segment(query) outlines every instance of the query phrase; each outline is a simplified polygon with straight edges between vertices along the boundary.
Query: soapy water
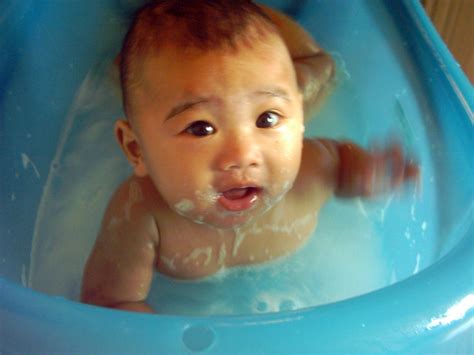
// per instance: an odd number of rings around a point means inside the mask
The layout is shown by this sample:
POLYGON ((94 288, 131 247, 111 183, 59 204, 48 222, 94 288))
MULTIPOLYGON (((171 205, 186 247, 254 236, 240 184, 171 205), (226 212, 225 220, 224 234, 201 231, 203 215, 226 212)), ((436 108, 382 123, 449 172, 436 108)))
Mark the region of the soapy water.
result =
MULTIPOLYGON (((156 273, 148 301, 159 313, 195 315, 224 314, 244 314, 274 312, 298 309, 339 300, 364 293, 385 286, 390 276, 382 251, 382 239, 376 233, 369 219, 364 217, 354 201, 343 203, 332 201, 322 211, 318 228, 306 246, 295 253, 263 264, 225 269, 212 276, 196 281, 175 280, 163 275, 156 273), (351 223, 341 223, 339 218, 344 219, 351 223), (336 214, 338 218, 330 218, 336 214)), ((234 247, 238 248, 238 240, 234 247)))
MULTIPOLYGON (((420 270, 431 262, 425 258, 420 258, 414 233, 429 233, 434 227, 417 212, 417 205, 422 199, 412 193, 393 194, 374 201, 356 199, 340 201, 332 199, 320 212, 318 226, 305 247, 295 253, 261 265, 231 268, 201 280, 189 281, 174 280, 156 272, 148 301, 158 312, 169 314, 242 314, 272 312, 303 308, 331 302, 362 294, 383 287, 420 270), (413 255, 406 271, 396 269, 386 251, 387 228, 391 228, 394 235, 404 243, 413 255), (395 210, 407 211, 400 214, 393 214, 395 210), (393 225, 400 227, 393 231, 393 225)), ((107 202, 118 185, 131 174, 131 170, 115 142, 113 126, 116 119, 123 117, 117 75, 112 63, 112 58, 108 58, 91 70, 80 87, 67 117, 37 215, 28 283, 30 287, 48 294, 78 300, 83 269, 96 237, 107 202)), ((355 133, 362 137, 362 142, 373 133, 366 122, 346 118, 348 112, 354 114, 354 108, 338 104, 347 94, 346 81, 341 80, 322 112, 310 123, 306 135, 346 137, 353 138, 355 133)), ((208 250, 196 250, 194 255, 188 255, 189 260, 208 257, 208 250)), ((178 208, 187 210, 192 202, 183 200, 178 208)), ((173 260, 161 260, 172 268, 173 260)))

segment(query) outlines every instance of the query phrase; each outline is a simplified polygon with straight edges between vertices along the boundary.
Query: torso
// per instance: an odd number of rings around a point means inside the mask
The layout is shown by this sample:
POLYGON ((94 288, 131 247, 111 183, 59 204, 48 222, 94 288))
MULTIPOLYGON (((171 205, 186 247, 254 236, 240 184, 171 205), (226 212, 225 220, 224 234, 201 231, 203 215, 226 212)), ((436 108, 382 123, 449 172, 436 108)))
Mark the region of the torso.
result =
POLYGON ((183 217, 170 210, 164 203, 160 203, 154 210, 154 217, 157 222, 159 233, 159 243, 156 260, 156 266, 159 272, 175 278, 192 279, 204 277, 212 274, 224 267, 261 263, 291 254, 304 245, 316 226, 318 213, 321 207, 330 195, 330 190, 322 180, 314 166, 315 156, 312 150, 304 149, 301 172, 292 189, 286 194, 284 198, 263 215, 251 222, 238 228, 221 230, 206 225, 198 224, 183 217), (305 162, 312 161, 312 166, 305 162))

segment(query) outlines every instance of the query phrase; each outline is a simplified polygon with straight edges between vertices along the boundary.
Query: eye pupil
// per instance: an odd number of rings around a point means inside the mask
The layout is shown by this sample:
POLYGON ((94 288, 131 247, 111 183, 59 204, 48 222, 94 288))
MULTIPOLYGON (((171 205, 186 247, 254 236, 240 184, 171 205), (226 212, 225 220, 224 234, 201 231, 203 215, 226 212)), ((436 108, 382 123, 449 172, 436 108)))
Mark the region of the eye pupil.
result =
POLYGON ((256 123, 257 127, 262 128, 269 128, 273 127, 278 124, 279 120, 279 116, 276 113, 272 112, 265 112, 259 116, 256 123))
POLYGON ((195 136, 197 136, 201 137, 210 135, 214 133, 215 133, 215 129, 210 123, 203 121, 199 121, 192 123, 186 130, 186 132, 195 136))

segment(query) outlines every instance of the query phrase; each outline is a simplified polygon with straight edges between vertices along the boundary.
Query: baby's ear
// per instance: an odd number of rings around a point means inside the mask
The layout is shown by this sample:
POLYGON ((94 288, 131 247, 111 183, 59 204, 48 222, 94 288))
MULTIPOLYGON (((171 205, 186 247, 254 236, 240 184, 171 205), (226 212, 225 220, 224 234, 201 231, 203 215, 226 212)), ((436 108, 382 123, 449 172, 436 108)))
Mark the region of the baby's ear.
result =
POLYGON ((134 170, 135 175, 142 177, 147 176, 147 171, 144 162, 140 146, 136 136, 132 129, 130 123, 126 120, 117 120, 115 124, 115 135, 121 148, 134 170))

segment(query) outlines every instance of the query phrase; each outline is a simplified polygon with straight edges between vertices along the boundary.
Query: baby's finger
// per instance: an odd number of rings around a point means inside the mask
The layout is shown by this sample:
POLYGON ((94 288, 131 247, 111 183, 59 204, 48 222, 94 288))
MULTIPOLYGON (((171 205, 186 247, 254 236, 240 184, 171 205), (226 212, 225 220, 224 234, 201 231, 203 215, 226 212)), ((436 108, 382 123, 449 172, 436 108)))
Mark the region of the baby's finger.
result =
POLYGON ((360 170, 362 173, 361 175, 362 177, 360 181, 360 187, 359 187, 362 196, 367 197, 372 196, 374 193, 375 186, 377 174, 377 169, 376 158, 368 156, 365 160, 361 160, 361 166, 360 170))
POLYGON ((405 163, 403 153, 400 144, 393 144, 389 149, 387 159, 390 163, 390 169, 388 173, 390 174, 390 183, 392 188, 400 186, 403 183, 405 174, 405 163))
POLYGON ((418 181, 420 176, 420 169, 417 163, 409 162, 405 165, 404 174, 404 181, 418 181))
POLYGON ((364 171, 365 173, 363 181, 364 183, 363 190, 366 197, 373 196, 384 191, 386 183, 385 180, 386 180, 385 176, 387 167, 387 160, 384 152, 379 150, 375 150, 367 159, 365 164, 366 164, 364 171))

